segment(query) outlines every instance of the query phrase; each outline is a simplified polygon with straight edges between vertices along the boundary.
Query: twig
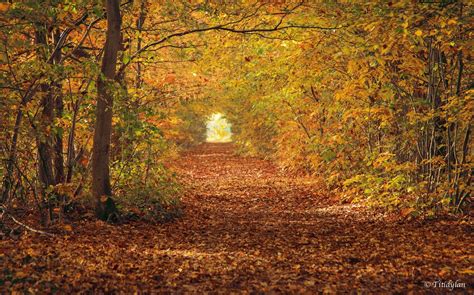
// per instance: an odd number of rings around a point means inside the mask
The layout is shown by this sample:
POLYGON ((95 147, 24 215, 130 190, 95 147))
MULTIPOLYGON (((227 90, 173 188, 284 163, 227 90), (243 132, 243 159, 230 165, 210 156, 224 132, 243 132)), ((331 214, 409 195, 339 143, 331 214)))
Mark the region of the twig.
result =
POLYGON ((32 228, 25 224, 19 221, 6 211, 5 207, 1 206, 0 209, 2 212, 1 216, 3 217, 4 214, 10 217, 14 222, 23 227, 33 232, 46 235, 53 237, 56 235, 50 233, 32 228))

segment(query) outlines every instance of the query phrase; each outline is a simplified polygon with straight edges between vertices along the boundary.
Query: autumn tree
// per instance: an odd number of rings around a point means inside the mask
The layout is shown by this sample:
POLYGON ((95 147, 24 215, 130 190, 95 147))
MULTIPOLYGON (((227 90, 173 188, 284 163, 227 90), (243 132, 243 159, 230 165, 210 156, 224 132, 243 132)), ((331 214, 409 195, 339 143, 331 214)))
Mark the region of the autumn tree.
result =
POLYGON ((436 3, 357 1, 349 3, 293 1, 261 2, 232 1, 223 5, 213 1, 105 1, 78 1, 13 1, 1 4, 1 92, 4 99, 0 108, 2 119, 2 202, 8 206, 21 200, 47 211, 50 219, 63 215, 67 207, 93 196, 99 218, 106 220, 116 212, 115 202, 135 203, 146 209, 151 199, 158 205, 162 194, 176 194, 171 172, 163 165, 181 150, 203 140, 205 119, 213 111, 226 113, 233 126, 234 138, 239 151, 272 159, 285 169, 324 178, 328 189, 344 191, 343 198, 348 201, 367 200, 371 204, 391 209, 410 208, 417 212, 436 211, 442 207, 462 211, 472 191, 472 100, 469 47, 472 5, 464 1, 443 1, 436 3))
POLYGON ((104 51, 104 55, 102 59, 101 73, 98 79, 97 85, 98 93, 96 115, 96 120, 94 132, 92 158, 92 187, 93 193, 97 200, 97 214, 99 218, 106 220, 116 212, 115 204, 112 198, 112 192, 110 180, 109 166, 110 150, 110 142, 112 130, 113 102, 113 82, 115 79, 117 59, 118 54, 121 44, 121 25, 120 0, 106 0, 107 23, 106 40, 104 51))

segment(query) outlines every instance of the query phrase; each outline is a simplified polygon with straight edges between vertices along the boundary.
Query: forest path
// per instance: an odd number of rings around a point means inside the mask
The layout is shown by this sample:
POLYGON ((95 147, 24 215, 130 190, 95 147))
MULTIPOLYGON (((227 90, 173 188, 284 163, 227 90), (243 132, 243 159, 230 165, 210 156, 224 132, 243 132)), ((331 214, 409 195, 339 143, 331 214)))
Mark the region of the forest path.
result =
POLYGON ((470 264, 467 258, 473 240, 467 228, 458 227, 446 223, 414 224, 391 224, 369 211, 354 205, 338 205, 329 199, 319 185, 310 179, 283 174, 270 162, 248 157, 236 156, 233 144, 216 144, 206 143, 184 154, 178 167, 191 189, 190 194, 185 198, 186 216, 173 231, 179 234, 183 248, 203 258, 201 263, 198 258, 192 258, 189 265, 183 264, 197 277, 182 284, 203 290, 228 289, 236 290, 302 292, 363 290, 373 292, 393 292, 411 289, 430 292, 425 285, 438 279, 468 282, 466 271, 470 264))
POLYGON ((221 293, 240 292, 315 293, 323 291, 345 293, 355 289, 371 293, 393 293, 413 290, 418 293, 446 292, 443 288, 425 287, 425 281, 432 285, 435 280, 459 282, 472 286, 472 246, 474 240, 468 226, 445 221, 418 223, 390 223, 369 211, 354 205, 338 205, 325 196, 320 187, 309 179, 284 174, 268 161, 234 155, 233 144, 214 144, 206 143, 184 153, 174 166, 189 188, 183 200, 184 216, 177 221, 157 226, 139 222, 116 226, 97 221, 86 221, 75 226, 70 236, 49 237, 34 235, 25 236, 14 244, 1 242, 0 246, 6 255, 0 255, 0 260, 5 266, 0 278, 10 282, 16 280, 15 289, 30 287, 34 290, 59 290, 66 292, 90 289, 107 291, 120 290, 130 292, 135 289, 161 292, 198 293, 217 291, 221 293), (10 274, 6 269, 21 270, 10 274))

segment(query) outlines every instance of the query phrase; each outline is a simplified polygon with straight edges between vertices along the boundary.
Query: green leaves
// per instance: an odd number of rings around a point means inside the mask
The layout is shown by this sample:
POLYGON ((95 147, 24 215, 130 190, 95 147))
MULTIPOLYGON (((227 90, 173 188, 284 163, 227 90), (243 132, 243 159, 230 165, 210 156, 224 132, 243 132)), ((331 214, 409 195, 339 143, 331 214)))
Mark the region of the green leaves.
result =
POLYGON ((326 149, 321 153, 321 157, 322 157, 324 161, 329 162, 333 161, 335 158, 337 154, 332 150, 330 149, 326 149))
POLYGON ((130 55, 129 55, 126 53, 124 53, 122 57, 122 62, 123 64, 127 64, 129 63, 131 59, 130 55))

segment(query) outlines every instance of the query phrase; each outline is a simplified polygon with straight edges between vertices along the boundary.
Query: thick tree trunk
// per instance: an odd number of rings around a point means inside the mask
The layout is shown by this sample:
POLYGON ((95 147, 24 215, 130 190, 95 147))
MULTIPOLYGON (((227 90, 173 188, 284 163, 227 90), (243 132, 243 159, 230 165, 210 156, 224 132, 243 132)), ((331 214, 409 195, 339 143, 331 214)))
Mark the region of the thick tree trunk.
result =
POLYGON ((113 98, 112 83, 115 78, 116 72, 117 57, 121 42, 121 29, 120 0, 106 0, 107 26, 106 40, 101 70, 101 74, 98 79, 98 97, 96 113, 95 131, 93 141, 92 168, 92 188, 94 196, 97 199, 96 212, 99 219, 107 220, 116 213, 116 208, 112 198, 112 193, 110 181, 109 168, 110 144, 112 124, 112 116, 113 98))

